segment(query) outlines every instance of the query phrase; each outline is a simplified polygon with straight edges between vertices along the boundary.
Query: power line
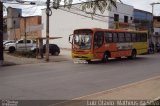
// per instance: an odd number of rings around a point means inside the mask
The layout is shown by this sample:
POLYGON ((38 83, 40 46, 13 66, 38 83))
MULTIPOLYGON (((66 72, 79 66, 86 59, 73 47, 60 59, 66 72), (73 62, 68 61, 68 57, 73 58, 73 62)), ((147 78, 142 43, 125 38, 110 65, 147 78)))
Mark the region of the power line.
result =
POLYGON ((102 20, 94 18, 94 17, 89 16, 78 13, 73 12, 60 8, 60 10, 68 12, 74 14, 85 17, 91 19, 97 20, 103 22, 108 22, 103 20, 102 20))

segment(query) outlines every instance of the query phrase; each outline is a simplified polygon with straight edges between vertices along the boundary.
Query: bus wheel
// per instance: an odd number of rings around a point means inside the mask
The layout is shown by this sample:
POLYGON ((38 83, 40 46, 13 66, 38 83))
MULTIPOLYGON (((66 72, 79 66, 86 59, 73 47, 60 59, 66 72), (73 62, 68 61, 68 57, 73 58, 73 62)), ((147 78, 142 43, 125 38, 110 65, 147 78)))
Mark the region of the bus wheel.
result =
POLYGON ((120 60, 122 58, 120 57, 116 57, 117 60, 120 60))
POLYGON ((85 60, 89 63, 87 64, 92 64, 92 61, 90 60, 85 60))
POLYGON ((106 63, 107 62, 109 57, 107 53, 105 53, 103 57, 102 62, 106 63))
POLYGON ((135 59, 137 54, 136 50, 132 50, 131 56, 130 56, 127 58, 134 59, 135 59))

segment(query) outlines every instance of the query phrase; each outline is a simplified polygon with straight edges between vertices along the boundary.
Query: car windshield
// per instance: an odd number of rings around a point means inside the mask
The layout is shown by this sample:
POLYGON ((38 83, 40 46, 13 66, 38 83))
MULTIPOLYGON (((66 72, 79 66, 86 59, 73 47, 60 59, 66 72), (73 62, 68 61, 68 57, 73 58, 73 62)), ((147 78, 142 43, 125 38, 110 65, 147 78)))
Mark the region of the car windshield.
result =
POLYGON ((85 32, 81 31, 81 32, 74 34, 73 41, 74 46, 72 47, 79 49, 91 49, 92 37, 92 33, 85 32))

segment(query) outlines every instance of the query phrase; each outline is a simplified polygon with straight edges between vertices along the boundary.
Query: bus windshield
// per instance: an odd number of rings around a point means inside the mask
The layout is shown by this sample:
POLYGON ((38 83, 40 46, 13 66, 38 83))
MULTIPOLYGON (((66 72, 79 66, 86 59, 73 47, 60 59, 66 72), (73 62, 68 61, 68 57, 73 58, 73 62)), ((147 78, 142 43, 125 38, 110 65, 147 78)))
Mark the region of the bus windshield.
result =
POLYGON ((87 49, 85 50, 90 49, 91 49, 92 37, 92 33, 86 33, 82 31, 74 34, 73 43, 73 48, 82 49, 87 49))

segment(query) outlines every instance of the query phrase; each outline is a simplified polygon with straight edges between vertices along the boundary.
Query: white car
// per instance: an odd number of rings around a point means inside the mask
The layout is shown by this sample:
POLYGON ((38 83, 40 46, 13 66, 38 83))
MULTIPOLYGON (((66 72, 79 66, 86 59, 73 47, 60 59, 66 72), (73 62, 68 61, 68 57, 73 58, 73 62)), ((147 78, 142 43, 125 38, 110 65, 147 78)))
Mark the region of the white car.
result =
POLYGON ((16 41, 12 40, 5 40, 4 42, 3 40, 3 45, 7 44, 8 43, 14 43, 16 41))
POLYGON ((22 40, 19 40, 14 43, 15 42, 11 43, 8 43, 4 45, 4 50, 9 51, 11 53, 15 51, 27 51, 25 50, 30 51, 31 51, 31 48, 36 47, 36 41, 34 40, 26 40, 20 39, 22 40))

